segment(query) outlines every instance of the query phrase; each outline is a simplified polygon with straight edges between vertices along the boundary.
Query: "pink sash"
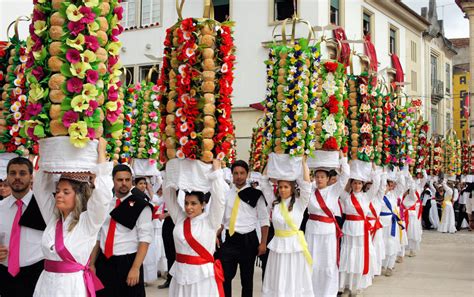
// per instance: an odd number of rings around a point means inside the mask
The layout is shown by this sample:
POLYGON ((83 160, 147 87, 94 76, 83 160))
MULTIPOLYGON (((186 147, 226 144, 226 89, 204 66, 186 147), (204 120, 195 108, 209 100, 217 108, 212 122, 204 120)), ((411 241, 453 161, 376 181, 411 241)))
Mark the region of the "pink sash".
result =
POLYGON ((59 219, 56 225, 55 240, 55 248, 58 254, 63 261, 57 261, 45 260, 45 270, 49 272, 58 273, 69 273, 83 271, 83 277, 87 292, 89 297, 96 297, 95 291, 103 289, 103 285, 94 273, 90 270, 89 265, 89 260, 85 267, 76 261, 69 251, 67 249, 64 244, 63 233, 63 224, 61 219, 59 219))

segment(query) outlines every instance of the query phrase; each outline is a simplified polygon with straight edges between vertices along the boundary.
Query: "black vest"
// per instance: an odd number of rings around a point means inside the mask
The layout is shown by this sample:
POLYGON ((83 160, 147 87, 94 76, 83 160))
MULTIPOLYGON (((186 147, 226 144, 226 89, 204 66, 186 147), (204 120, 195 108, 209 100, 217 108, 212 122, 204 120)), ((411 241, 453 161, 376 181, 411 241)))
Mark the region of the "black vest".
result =
POLYGON ((44 231, 46 227, 46 224, 41 213, 38 205, 34 195, 33 195, 30 202, 28 206, 22 215, 19 221, 19 225, 25 227, 31 228, 40 231, 44 231))
MULTIPOLYGON (((262 197, 263 199, 263 193, 259 190, 252 187, 249 187, 244 189, 239 192, 238 193, 239 198, 244 202, 255 208, 259 199, 262 197)), ((267 204, 266 200, 264 199, 265 204, 267 204)))
POLYGON ((145 200, 146 195, 138 190, 134 191, 132 189, 132 195, 131 195, 123 201, 121 203, 119 206, 110 212, 110 216, 117 222, 131 230, 135 227, 137 221, 141 213, 146 206, 150 207, 153 214, 153 206, 145 200))

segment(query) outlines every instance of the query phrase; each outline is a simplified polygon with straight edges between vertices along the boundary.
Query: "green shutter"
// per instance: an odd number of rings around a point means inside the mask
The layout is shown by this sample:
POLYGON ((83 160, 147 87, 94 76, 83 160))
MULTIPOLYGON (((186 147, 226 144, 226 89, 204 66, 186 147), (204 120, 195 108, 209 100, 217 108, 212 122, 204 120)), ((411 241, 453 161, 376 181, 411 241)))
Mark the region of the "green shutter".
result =
POLYGON ((340 0, 331 0, 331 6, 337 9, 339 9, 340 4, 339 1, 340 0))
POLYGON ((213 5, 216 6, 229 5, 229 0, 212 0, 213 5))

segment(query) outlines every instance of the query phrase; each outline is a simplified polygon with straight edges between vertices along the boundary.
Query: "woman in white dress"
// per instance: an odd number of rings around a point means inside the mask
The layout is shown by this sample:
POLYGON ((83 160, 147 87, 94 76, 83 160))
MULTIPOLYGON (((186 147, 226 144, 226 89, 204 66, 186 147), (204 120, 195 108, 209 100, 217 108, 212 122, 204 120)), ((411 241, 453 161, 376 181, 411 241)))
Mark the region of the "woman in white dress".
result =
POLYGON ((275 197, 267 176, 262 177, 262 190, 272 209, 272 221, 275 231, 275 235, 268 245, 270 251, 264 276, 262 292, 262 297, 313 297, 313 291, 311 277, 312 259, 305 240, 303 232, 298 229, 303 219, 303 215, 308 205, 311 189, 309 170, 304 157, 303 162, 303 180, 293 181, 278 180, 278 193, 275 197), (296 190, 296 183, 299 187, 299 197, 296 190))
POLYGON ((386 276, 392 276, 398 253, 401 251, 400 234, 401 225, 397 204, 398 198, 405 192, 405 175, 401 172, 397 172, 391 173, 387 176, 386 194, 383 196, 381 213, 380 214, 383 227, 383 232, 385 251, 385 257, 382 263, 382 274, 386 276))
POLYGON ((341 251, 340 265, 339 269, 340 273, 340 280, 339 285, 340 289, 344 291, 342 296, 362 296, 362 290, 366 288, 372 284, 372 274, 370 271, 370 258, 374 257, 374 251, 372 241, 370 237, 370 224, 367 217, 370 212, 369 203, 375 198, 380 186, 380 176, 373 171, 370 179, 373 183, 368 192, 363 192, 364 181, 351 179, 342 193, 340 197, 346 218, 343 227, 343 235, 341 251))
POLYGON ((432 194, 431 198, 429 202, 431 207, 430 206, 429 215, 429 220, 432 226, 432 228, 437 230, 439 226, 440 221, 439 216, 437 203, 436 198, 437 191, 434 186, 433 183, 435 179, 436 178, 432 178, 429 182, 429 187, 432 194))
POLYGON ((439 193, 444 199, 442 203, 442 215, 441 220, 439 226, 437 230, 438 232, 447 233, 447 232, 452 233, 456 233, 455 219, 455 215, 454 210, 453 203, 457 201, 458 197, 458 189, 451 189, 447 184, 445 179, 442 184, 442 188, 438 190, 439 193))
POLYGON ((45 269, 40 276, 35 289, 34 296, 54 297, 75 296, 80 297, 95 296, 95 290, 101 289, 101 284, 88 267, 90 255, 96 243, 98 233, 108 214, 108 206, 113 197, 112 191, 113 185, 111 174, 112 170, 112 162, 106 162, 105 139, 100 139, 98 149, 99 155, 98 164, 95 170, 94 188, 88 180, 89 177, 83 174, 62 174, 56 186, 52 174, 47 174, 40 169, 36 174, 33 188, 41 211, 48 224, 42 238, 42 250, 45 257, 45 269), (48 215, 48 206, 55 202, 55 215, 48 215), (50 193, 56 192, 54 196, 50 193))
POLYGON ((163 189, 166 206, 175 225, 173 233, 176 251, 176 260, 171 269, 170 273, 173 277, 170 285, 169 296, 177 297, 216 296, 223 297, 223 271, 220 261, 213 258, 216 244, 216 234, 221 224, 225 208, 224 194, 228 187, 225 181, 219 160, 213 160, 213 171, 208 177, 211 186, 210 193, 210 204, 209 211, 204 211, 207 195, 201 192, 194 192, 186 193, 184 211, 179 205, 177 200, 176 189, 170 187, 163 189))
MULTIPOLYGON (((382 172, 381 176, 381 180, 379 190, 375 198, 369 204, 369 209, 370 211, 367 217, 371 225, 371 230, 370 232, 374 249, 373 257, 370 260, 371 272, 373 276, 377 276, 381 275, 382 265, 383 260, 385 257, 385 247, 383 235, 383 226, 381 222, 380 215, 381 210, 386 187, 386 174, 382 172)), ((365 193, 369 190, 366 185, 365 193)))
POLYGON ((328 171, 321 169, 316 169, 315 176, 315 185, 312 189, 308 207, 309 215, 309 219, 306 226, 305 236, 308 243, 308 247, 313 259, 313 269, 312 280, 314 297, 322 297, 337 296, 339 285, 339 241, 342 236, 342 232, 334 215, 339 214, 339 197, 342 192, 349 179, 349 167, 346 157, 340 159, 341 173, 337 182, 332 185, 328 186, 329 176, 328 171))
POLYGON ((417 195, 417 183, 409 176, 407 180, 407 186, 409 189, 408 195, 404 198, 403 202, 405 225, 407 235, 408 243, 406 250, 408 257, 413 257, 420 248, 421 237, 422 233, 421 221, 419 218, 420 205, 420 201, 417 195))

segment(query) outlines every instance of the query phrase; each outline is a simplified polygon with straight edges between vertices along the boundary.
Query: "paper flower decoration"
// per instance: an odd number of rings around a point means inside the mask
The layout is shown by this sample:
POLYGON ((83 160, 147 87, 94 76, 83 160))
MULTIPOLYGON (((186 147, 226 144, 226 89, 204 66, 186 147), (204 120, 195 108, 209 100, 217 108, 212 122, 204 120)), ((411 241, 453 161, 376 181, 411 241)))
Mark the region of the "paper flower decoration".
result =
POLYGON ((214 20, 188 18, 179 20, 176 24, 167 30, 162 70, 158 83, 160 108, 162 116, 160 127, 161 135, 161 149, 160 160, 163 164, 170 159, 178 158, 199 159, 205 162, 211 162, 214 157, 227 162, 231 156, 234 143, 234 129, 231 114, 231 101, 234 63, 235 59, 234 52, 235 50, 230 22, 220 23, 214 20))
POLYGON ((75 2, 47 1, 36 1, 30 27, 30 35, 27 42, 29 53, 26 77, 29 84, 28 105, 38 104, 41 110, 26 121, 22 131, 23 135, 35 140, 46 137, 68 135, 72 144, 77 147, 84 147, 90 140, 104 136, 108 138, 109 152, 116 161, 121 148, 116 147, 115 141, 121 138, 123 123, 122 113, 123 101, 120 92, 120 64, 118 54, 121 45, 117 37, 123 30, 119 23, 122 17, 122 8, 118 0, 80 0, 75 2))

